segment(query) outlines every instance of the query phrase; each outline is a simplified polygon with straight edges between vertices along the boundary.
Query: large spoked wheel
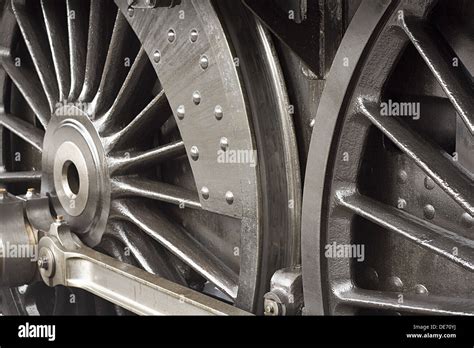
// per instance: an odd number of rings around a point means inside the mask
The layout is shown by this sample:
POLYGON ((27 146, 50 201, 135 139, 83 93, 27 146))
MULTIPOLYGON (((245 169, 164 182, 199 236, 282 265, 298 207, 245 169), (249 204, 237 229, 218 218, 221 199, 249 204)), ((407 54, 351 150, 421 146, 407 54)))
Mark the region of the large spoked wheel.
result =
POLYGON ((470 314, 474 313, 473 286, 474 255, 472 238, 474 209, 472 156, 474 115, 472 80, 473 69, 472 16, 474 9, 471 1, 364 1, 350 25, 333 64, 315 122, 305 182, 302 228, 302 250, 304 289, 306 312, 312 314, 470 314))
MULTIPOLYGON (((0 117, 2 148, 0 183, 16 194, 23 194, 27 188, 34 187, 51 196, 55 212, 65 216, 73 231, 90 246, 151 272, 219 298, 246 310, 260 312, 270 277, 276 269, 294 264, 299 260, 299 218, 300 182, 295 141, 284 84, 271 41, 265 30, 237 1, 183 1, 172 7, 134 8, 125 0, 13 1, 5 2, 1 26, 2 106, 0 117)), ((85 294, 63 288, 49 289, 43 283, 3 291, 3 312, 50 314, 123 312, 85 294)))

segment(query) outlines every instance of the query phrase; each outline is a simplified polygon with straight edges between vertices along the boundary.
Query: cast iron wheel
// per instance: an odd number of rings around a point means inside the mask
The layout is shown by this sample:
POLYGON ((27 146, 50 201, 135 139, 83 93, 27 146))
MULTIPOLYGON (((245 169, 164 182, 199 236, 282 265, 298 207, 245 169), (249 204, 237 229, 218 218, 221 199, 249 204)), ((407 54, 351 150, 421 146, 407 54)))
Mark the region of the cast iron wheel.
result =
MULTIPOLYGON (((51 196, 55 212, 65 216, 73 231, 87 244, 164 277, 220 298, 245 310, 260 312, 270 277, 276 269, 295 264, 299 259, 299 221, 300 181, 294 133, 284 84, 270 37, 264 29, 237 1, 184 1, 170 8, 134 9, 126 1, 82 0, 54 1, 53 0, 6 1, 1 25, 2 103, 0 122, 2 126, 2 168, 0 180, 12 193, 23 194, 27 188, 34 187, 51 196)), ((71 297, 67 293, 59 299, 58 292, 40 296, 43 286, 4 290, 4 313, 27 313, 22 296, 33 300, 33 312, 63 314, 61 302, 71 297), (52 298, 47 309, 41 310, 34 301, 48 296, 52 298)), ((99 304, 92 309, 100 313, 99 304)))
POLYGON ((471 1, 396 1, 380 0, 363 2, 350 25, 333 64, 315 121, 306 175, 303 205, 302 242, 303 278, 306 313, 313 314, 474 314, 473 287, 474 254, 472 234, 474 210, 472 153, 474 116, 473 91, 473 28, 471 19, 474 9, 471 1), (405 113, 395 110, 395 106, 414 109, 405 113))

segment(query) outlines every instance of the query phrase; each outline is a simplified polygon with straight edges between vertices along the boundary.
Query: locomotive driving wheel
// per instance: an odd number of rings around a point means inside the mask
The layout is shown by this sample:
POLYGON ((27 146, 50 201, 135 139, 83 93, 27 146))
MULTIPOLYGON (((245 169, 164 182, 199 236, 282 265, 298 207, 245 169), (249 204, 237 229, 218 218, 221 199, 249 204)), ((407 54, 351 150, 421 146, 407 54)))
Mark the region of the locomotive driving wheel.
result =
POLYGON ((306 176, 303 204, 302 238, 303 277, 306 313, 313 314, 469 314, 474 313, 473 284, 474 256, 472 234, 474 226, 473 165, 472 159, 474 115, 473 92, 473 30, 471 17, 474 9, 471 1, 391 1, 363 1, 349 26, 333 64, 315 120, 306 176))
MULTIPOLYGON (((299 258, 299 171, 293 127, 283 80, 270 37, 260 23, 236 1, 184 1, 160 7, 161 2, 140 6, 131 1, 77 0, 14 0, 5 2, 1 24, 0 117, 1 161, 0 184, 14 194, 24 194, 29 187, 51 196, 53 212, 64 217, 74 233, 90 246, 155 274, 218 298, 248 311, 260 312, 271 274, 277 269, 297 263, 299 258)), ((76 290, 59 287, 51 289, 40 283, 2 290, 2 312, 26 314, 107 313, 124 311, 76 290)))

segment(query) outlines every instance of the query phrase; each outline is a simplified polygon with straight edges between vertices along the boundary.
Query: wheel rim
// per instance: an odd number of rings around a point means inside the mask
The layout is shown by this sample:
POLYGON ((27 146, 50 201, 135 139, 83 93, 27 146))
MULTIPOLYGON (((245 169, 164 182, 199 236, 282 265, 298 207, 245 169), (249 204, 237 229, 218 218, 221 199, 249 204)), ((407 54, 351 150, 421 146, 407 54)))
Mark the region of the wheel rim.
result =
MULTIPOLYGON (((462 60, 462 51, 449 39, 445 24, 447 10, 434 2, 417 3, 383 1, 363 2, 348 30, 334 63, 316 119, 306 176, 303 210, 303 271, 305 286, 305 303, 308 313, 322 314, 387 313, 456 314, 472 313, 472 288, 464 283, 464 279, 472 277, 472 252, 469 232, 472 225, 472 177, 462 144, 458 140, 455 151, 459 151, 460 161, 453 160, 451 148, 445 140, 453 136, 453 131, 436 132, 426 123, 405 120, 399 117, 385 117, 380 108, 392 98, 398 103, 410 96, 421 104, 421 119, 430 112, 438 116, 427 123, 454 124, 468 132, 472 118, 472 90, 465 78, 471 61, 456 66, 451 64, 453 57, 462 60), (396 73, 418 70, 425 72, 424 91, 397 80, 396 73), (357 262, 354 253, 344 253, 344 246, 365 247, 365 261, 357 262), (437 25, 444 39, 435 41, 430 30, 437 25), (327 117, 327 124, 317 123, 323 114, 327 117), (339 256, 329 253, 337 248, 343 250, 339 256), (442 109, 432 103, 433 97, 443 105, 442 109), (418 96, 428 94, 429 102, 418 96)), ((469 146, 472 142, 472 135, 460 137, 469 146)))
MULTIPOLYGON (((107 30, 101 30, 100 21, 115 5, 93 0, 89 4, 81 1, 51 2, 43 1, 31 6, 13 0, 11 14, 3 23, 17 22, 25 44, 2 59, 4 69, 33 113, 28 117, 12 116, 19 111, 12 106, 2 115, 0 122, 17 143, 19 138, 41 154, 22 168, 32 166, 28 171, 2 173, 1 181, 9 183, 40 178, 37 169, 41 158, 41 191, 52 195, 55 210, 66 217, 74 231, 87 243, 116 256, 119 248, 128 248, 138 266, 178 282, 190 284, 189 273, 200 284, 196 286, 248 310, 256 310, 266 287, 257 277, 267 278, 278 267, 294 263, 297 258, 298 205, 288 211, 286 201, 298 202, 298 163, 294 161, 296 148, 287 111, 280 106, 287 99, 279 75, 271 79, 271 90, 284 100, 274 100, 272 108, 278 108, 278 146, 284 149, 283 161, 289 163, 290 170, 278 170, 276 177, 286 190, 268 194, 261 182, 276 165, 265 158, 256 163, 252 157, 236 163, 224 155, 238 149, 247 154, 255 154, 262 142, 261 135, 254 135, 255 122, 239 75, 223 28, 213 6, 207 2, 187 2, 169 9, 156 8, 146 11, 129 7, 127 1, 116 1, 118 8, 113 20, 105 20, 107 30), (275 216, 285 207, 283 223, 273 235, 267 234, 270 228, 261 213, 276 207, 275 216), (261 245, 276 242, 278 256, 265 262, 261 245), (156 31, 154 39, 137 26, 160 22, 166 33, 152 25, 149 33, 156 31), (284 197, 283 203, 266 205, 275 198, 284 197), (40 42, 50 47, 50 52, 41 51, 40 42), (181 61, 184 47, 188 58, 181 61), (187 19, 183 21, 179 16, 184 12, 187 19), (35 32, 34 25, 45 30, 35 32), (222 153, 224 164, 217 158, 222 153), (21 63, 15 66, 18 56, 21 63)), ((278 70, 270 42, 260 25, 250 17, 246 21, 253 24, 253 37, 267 55, 262 61, 278 70)), ((11 36, 7 35, 3 47, 14 47, 14 28, 11 24, 11 36)), ((223 17, 236 5, 220 5, 223 17)), ((249 63, 242 74, 257 63, 249 63)), ((248 17, 242 8, 236 9, 248 17)))

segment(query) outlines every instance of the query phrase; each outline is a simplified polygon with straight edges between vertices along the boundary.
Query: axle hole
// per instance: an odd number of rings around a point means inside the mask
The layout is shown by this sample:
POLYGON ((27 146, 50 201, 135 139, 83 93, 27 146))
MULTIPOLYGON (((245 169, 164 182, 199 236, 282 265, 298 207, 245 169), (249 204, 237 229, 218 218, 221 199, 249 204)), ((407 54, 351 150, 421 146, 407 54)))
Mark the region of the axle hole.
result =
POLYGON ((80 185, 79 173, 75 164, 71 161, 66 161, 64 164, 62 173, 63 175, 63 186, 67 194, 76 195, 79 193, 80 185))

